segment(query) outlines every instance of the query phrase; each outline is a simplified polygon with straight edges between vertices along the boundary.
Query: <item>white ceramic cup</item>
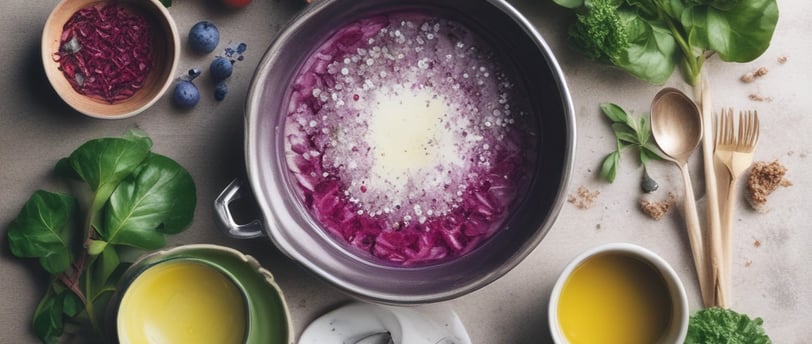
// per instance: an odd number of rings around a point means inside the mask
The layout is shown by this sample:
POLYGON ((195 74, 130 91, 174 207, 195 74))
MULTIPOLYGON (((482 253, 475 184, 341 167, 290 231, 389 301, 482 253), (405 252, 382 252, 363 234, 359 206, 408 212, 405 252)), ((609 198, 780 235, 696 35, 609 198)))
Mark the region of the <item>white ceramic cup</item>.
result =
POLYGON ((575 269, 587 260, 599 254, 608 253, 617 253, 627 255, 648 263, 660 273, 671 297, 672 308, 671 323, 659 343, 683 343, 687 332, 689 312, 685 290, 677 274, 665 260, 650 250, 637 245, 626 243, 609 243, 592 248, 577 256, 568 264, 560 275, 552 291, 548 309, 548 317, 552 338, 556 344, 570 344, 559 325, 558 312, 559 301, 563 286, 575 269))

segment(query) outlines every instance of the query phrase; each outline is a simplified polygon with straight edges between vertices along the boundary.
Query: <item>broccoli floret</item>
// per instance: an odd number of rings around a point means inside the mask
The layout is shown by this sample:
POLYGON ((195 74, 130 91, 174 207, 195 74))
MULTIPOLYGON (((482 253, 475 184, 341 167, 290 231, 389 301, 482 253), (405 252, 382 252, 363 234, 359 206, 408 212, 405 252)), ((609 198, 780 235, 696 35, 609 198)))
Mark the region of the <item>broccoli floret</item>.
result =
POLYGON ((569 34, 572 41, 579 50, 592 59, 601 60, 620 55, 622 51, 630 45, 628 35, 618 11, 618 4, 611 0, 592 0, 585 3, 585 12, 576 15, 577 20, 570 29, 569 34))

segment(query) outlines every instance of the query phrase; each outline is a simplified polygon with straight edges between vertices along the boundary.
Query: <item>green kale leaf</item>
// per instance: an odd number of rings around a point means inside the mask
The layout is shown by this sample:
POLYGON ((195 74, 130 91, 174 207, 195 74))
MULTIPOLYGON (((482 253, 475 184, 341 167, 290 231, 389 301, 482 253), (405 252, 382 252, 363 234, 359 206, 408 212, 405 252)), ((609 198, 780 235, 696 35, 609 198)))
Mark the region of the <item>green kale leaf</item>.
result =
POLYGON ((731 310, 713 307, 701 310, 691 316, 685 344, 771 344, 771 340, 765 333, 762 327, 763 321, 761 318, 752 319, 745 314, 741 314, 731 310))

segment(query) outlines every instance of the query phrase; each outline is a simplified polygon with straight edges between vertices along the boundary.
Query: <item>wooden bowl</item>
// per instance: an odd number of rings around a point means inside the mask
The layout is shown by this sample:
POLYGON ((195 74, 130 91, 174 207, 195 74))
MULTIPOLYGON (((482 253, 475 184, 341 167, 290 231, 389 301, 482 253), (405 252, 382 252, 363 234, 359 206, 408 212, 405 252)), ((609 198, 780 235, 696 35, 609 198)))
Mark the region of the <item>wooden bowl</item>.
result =
POLYGON ((111 102, 82 94, 75 90, 61 70, 59 62, 54 58, 60 47, 63 28, 66 22, 79 10, 87 7, 104 5, 107 1, 101 0, 62 0, 55 7, 48 18, 43 29, 41 46, 42 60, 47 77, 55 91, 69 106, 88 116, 104 119, 119 119, 133 116, 145 110, 157 101, 166 91, 172 83, 180 55, 180 41, 178 31, 173 19, 165 7, 157 0, 119 0, 118 3, 130 10, 143 16, 147 21, 151 30, 153 66, 146 77, 142 88, 138 90, 129 98, 111 102))

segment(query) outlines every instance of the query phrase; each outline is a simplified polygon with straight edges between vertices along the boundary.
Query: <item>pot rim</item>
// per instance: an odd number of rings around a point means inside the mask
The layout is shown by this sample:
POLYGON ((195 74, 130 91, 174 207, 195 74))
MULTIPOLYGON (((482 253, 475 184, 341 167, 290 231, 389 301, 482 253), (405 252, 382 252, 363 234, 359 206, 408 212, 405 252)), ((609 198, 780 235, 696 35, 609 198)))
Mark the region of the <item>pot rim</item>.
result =
MULTIPOLYGON (((332 0, 312 4, 307 9, 291 20, 285 28, 279 32, 263 56, 251 81, 246 103, 245 123, 245 156, 248 180, 265 221, 265 231, 277 248, 315 274, 348 294, 371 301, 394 304, 415 304, 437 302, 452 299, 469 293, 488 285, 514 268, 535 249, 557 219, 565 199, 565 190, 570 182, 574 161, 576 129, 573 103, 562 71, 550 48, 541 35, 528 20, 511 5, 503 0, 482 0, 501 11, 517 25, 545 59, 560 97, 560 103, 566 129, 566 144, 563 148, 563 157, 561 173, 555 192, 556 197, 548 209, 550 216, 542 221, 541 226, 522 248, 521 250, 502 263, 498 268, 461 285, 455 285, 443 291, 416 295, 404 295, 392 292, 383 292, 370 287, 353 283, 333 274, 295 249, 291 243, 280 237, 278 229, 281 225, 279 216, 289 218, 291 214, 276 214, 272 210, 271 202, 263 191, 262 186, 265 175, 256 161, 259 152, 258 127, 257 123, 261 113, 261 98, 267 89, 265 85, 273 61, 278 59, 284 52, 280 50, 280 46, 289 41, 294 33, 307 23, 308 18, 329 8, 336 1, 332 0)), ((291 200, 279 200, 276 202, 287 202, 291 200)))

